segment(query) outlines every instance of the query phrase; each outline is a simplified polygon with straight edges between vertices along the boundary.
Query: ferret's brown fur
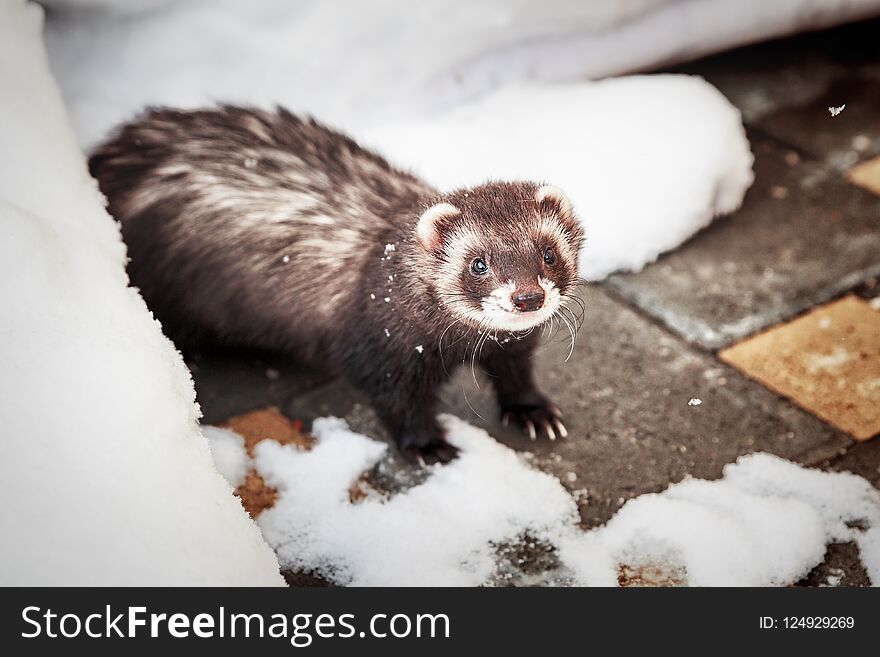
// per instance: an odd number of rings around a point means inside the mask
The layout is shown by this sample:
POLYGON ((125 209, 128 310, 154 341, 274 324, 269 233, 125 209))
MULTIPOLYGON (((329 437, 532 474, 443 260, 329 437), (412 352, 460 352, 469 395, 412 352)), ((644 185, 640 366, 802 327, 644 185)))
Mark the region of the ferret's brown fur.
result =
POLYGON ((374 406, 405 454, 441 462, 455 456, 435 418, 435 394, 453 368, 479 346, 478 361, 494 380, 503 414, 533 433, 542 431, 552 436, 565 431, 556 409, 534 386, 530 360, 536 341, 535 328, 555 314, 575 286, 581 231, 570 204, 557 188, 526 181, 492 182, 443 194, 335 131, 282 110, 272 112, 229 106, 201 111, 152 110, 122 128, 94 152, 89 164, 121 228, 130 255, 129 275, 168 334, 183 347, 211 342, 285 351, 334 369, 368 394, 374 406))

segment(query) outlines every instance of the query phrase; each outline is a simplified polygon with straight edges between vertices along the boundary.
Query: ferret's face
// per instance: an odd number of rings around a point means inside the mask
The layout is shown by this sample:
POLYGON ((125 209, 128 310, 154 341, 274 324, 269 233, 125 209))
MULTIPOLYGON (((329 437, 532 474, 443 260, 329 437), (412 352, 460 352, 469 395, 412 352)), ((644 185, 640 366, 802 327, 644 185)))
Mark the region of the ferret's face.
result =
POLYGON ((571 204, 560 190, 554 187, 522 183, 491 183, 478 188, 450 195, 449 200, 435 205, 426 212, 419 224, 419 237, 423 245, 432 246, 439 268, 436 285, 439 301, 453 314, 473 325, 490 330, 527 331, 548 321, 559 309, 577 282, 577 259, 581 238, 579 223, 573 214, 571 204))

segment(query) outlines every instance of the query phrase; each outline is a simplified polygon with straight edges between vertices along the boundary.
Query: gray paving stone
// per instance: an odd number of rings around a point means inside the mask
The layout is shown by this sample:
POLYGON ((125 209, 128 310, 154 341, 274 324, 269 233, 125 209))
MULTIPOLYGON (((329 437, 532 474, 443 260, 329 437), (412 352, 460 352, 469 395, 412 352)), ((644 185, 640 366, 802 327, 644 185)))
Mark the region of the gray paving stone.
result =
POLYGON ((583 520, 589 526, 606 521, 625 500, 643 493, 658 491, 688 475, 706 478, 720 477, 722 467, 743 454, 764 450, 808 465, 836 454, 852 441, 840 433, 708 356, 696 351, 592 287, 581 290, 588 310, 573 353, 567 364, 568 337, 561 334, 545 346, 536 361, 538 376, 544 389, 563 409, 570 437, 555 442, 533 440, 499 425, 490 386, 484 378, 476 391, 469 371, 460 371, 446 392, 446 408, 476 425, 486 427, 494 437, 517 450, 532 453, 535 465, 558 476, 571 491, 578 492, 583 520), (690 398, 700 398, 702 405, 688 406, 690 398))
POLYGON ((828 163, 839 171, 845 171, 860 161, 880 154, 880 78, 865 74, 856 74, 837 79, 822 93, 807 102, 772 112, 754 121, 760 129, 785 143, 793 145, 803 152, 828 163), (831 116, 828 107, 839 107, 845 105, 845 109, 836 116, 831 116))
POLYGON ((857 161, 880 154, 880 125, 876 119, 880 106, 880 20, 873 19, 827 31, 778 42, 777 50, 786 57, 779 62, 781 70, 799 66, 798 62, 807 62, 821 84, 813 80, 802 80, 802 89, 784 89, 796 102, 778 102, 770 111, 747 119, 767 133, 831 164, 839 170, 847 169, 857 161), (831 117, 827 107, 838 107, 846 103, 846 109, 836 117, 831 117), (803 93, 808 89, 821 89, 821 93, 803 93), (833 78, 829 84, 829 73, 833 78))
POLYGON ((865 299, 870 300, 880 297, 880 278, 876 277, 871 277, 861 286, 855 290, 858 295, 865 299))
POLYGON ((829 544, 824 562, 818 566, 798 585, 814 587, 830 586, 849 587, 863 587, 872 585, 860 558, 858 546, 854 543, 829 544))
POLYGON ((844 65, 832 60, 823 52, 807 51, 800 41, 786 41, 763 44, 746 49, 725 53, 678 67, 673 71, 701 76, 721 91, 741 112, 746 123, 752 123, 771 113, 809 103, 822 95, 835 79, 845 74, 847 69, 844 65))
POLYGON ((197 398, 203 413, 202 421, 207 424, 214 424, 254 409, 272 405, 280 407, 293 396, 304 391, 313 389, 326 381, 327 377, 296 364, 278 355, 228 351, 188 355, 187 364, 192 374, 196 389, 197 398))
MULTIPOLYGON (((793 108, 803 107, 820 99, 839 80, 852 75, 880 80, 880 40, 876 36, 880 30, 880 20, 875 19, 819 32, 809 33, 744 47, 711 56, 675 67, 672 72, 700 75, 719 89, 742 113, 746 124, 757 124, 765 116, 793 108)), ((807 132, 815 133, 815 125, 807 132)))
POLYGON ((865 442, 855 443, 848 447, 844 453, 821 464, 822 469, 851 472, 863 477, 880 489, 880 439, 873 439, 865 442))
POLYGON ((694 343, 710 349, 719 348, 836 296, 880 274, 880 198, 847 183, 830 166, 798 158, 775 143, 752 135, 756 180, 741 209, 729 217, 720 218, 688 242, 639 273, 611 276, 606 283, 608 288, 694 343))
MULTIPOLYGON (((848 438, 703 353, 696 351, 594 287, 581 290, 588 312, 572 356, 565 364, 569 338, 561 333, 545 344, 537 358, 537 372, 543 388, 563 409, 570 436, 562 441, 535 440, 500 425, 490 383, 478 369, 476 388, 469 368, 461 368, 444 392, 442 408, 488 430, 497 439, 524 454, 537 466, 556 475, 580 500, 583 519, 590 526, 606 521, 626 499, 643 493, 657 491, 689 474, 700 477, 718 477, 724 464, 752 451, 766 451, 807 464, 833 456, 850 443, 848 438), (691 397, 703 400, 701 406, 687 406, 691 397)), ((338 381, 306 390, 294 382, 285 385, 296 392, 281 407, 288 416, 303 419, 307 427, 313 418, 325 415, 344 417, 354 429, 384 440, 387 436, 361 395, 338 381)), ((379 489, 400 490, 420 481, 422 473, 400 461, 392 451, 370 478, 379 489)), ((223 381, 237 380, 224 369, 202 365, 197 375, 201 389, 217 389, 221 382, 206 381, 220 371, 223 381)), ((215 401, 203 400, 206 415, 216 416, 215 401)), ((294 372, 286 372, 281 379, 297 377, 294 372)), ((252 392, 247 404, 255 405, 252 392)), ((278 403, 274 391, 270 402, 278 403)))

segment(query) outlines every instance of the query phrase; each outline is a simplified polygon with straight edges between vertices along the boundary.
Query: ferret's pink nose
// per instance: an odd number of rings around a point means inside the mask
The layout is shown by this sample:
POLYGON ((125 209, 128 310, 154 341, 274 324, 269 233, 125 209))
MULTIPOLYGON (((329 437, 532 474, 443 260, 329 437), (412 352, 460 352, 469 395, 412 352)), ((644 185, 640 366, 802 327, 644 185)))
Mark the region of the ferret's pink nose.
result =
POLYGON ((538 288, 536 289, 517 291, 512 295, 511 299, 514 305, 519 311, 526 312, 535 311, 541 308, 544 303, 545 295, 542 289, 538 288))

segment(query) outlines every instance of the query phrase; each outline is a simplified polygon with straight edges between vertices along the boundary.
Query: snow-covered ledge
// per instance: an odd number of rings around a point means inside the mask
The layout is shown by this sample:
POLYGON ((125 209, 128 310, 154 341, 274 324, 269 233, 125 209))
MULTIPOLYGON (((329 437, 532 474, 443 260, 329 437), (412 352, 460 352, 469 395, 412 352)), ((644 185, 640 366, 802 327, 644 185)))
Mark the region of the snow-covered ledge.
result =
POLYGON ((206 441, 200 433, 193 385, 180 355, 162 333, 138 293, 126 285, 124 245, 90 176, 48 67, 41 34, 42 10, 21 0, 0 2, 0 84, 3 90, 0 147, 0 292, 4 309, 0 319, 0 481, 8 495, 0 510, 0 585, 283 585, 276 558, 221 476, 214 469, 206 441))

